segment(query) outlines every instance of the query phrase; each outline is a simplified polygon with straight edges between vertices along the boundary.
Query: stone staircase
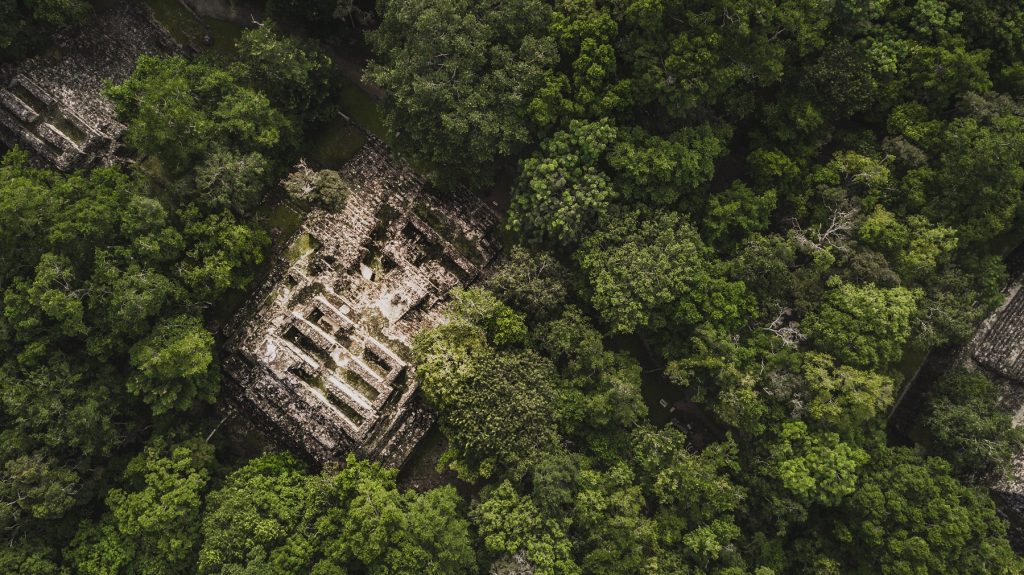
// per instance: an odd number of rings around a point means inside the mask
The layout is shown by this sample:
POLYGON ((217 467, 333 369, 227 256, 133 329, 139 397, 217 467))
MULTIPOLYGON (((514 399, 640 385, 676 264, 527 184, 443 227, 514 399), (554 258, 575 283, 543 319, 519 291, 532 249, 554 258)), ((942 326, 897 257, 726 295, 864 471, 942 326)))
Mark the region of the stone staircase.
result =
POLYGON ((62 171, 69 171, 89 163, 91 156, 88 152, 97 148, 102 138, 74 114, 60 109, 53 98, 28 78, 18 75, 8 88, 0 88, 0 137, 9 145, 23 145, 62 171))

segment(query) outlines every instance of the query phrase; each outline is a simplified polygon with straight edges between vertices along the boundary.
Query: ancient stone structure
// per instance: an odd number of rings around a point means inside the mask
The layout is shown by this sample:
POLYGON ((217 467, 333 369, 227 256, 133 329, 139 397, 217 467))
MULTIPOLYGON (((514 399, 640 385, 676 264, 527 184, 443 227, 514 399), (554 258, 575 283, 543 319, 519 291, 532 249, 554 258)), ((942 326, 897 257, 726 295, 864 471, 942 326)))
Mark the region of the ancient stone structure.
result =
MULTIPOLYGON (((1024 288, 1018 281, 1008 288, 1003 304, 983 322, 958 362, 961 367, 969 370, 980 369, 985 370, 995 383, 1000 394, 1000 402, 1005 409, 1014 414, 1013 425, 1018 426, 1024 423, 1024 288)), ((1002 514, 1010 520, 1010 539, 1016 548, 1024 550, 1024 452, 1014 458, 1011 471, 1006 476, 995 481, 991 488, 991 492, 1002 514)))
POLYGON ((971 354, 979 364, 1005 377, 1018 382, 1024 382, 1024 295, 1019 284, 1012 287, 1004 304, 987 320, 975 341, 971 354))
POLYGON ((472 283, 497 254, 497 245, 491 236, 498 218, 486 204, 467 193, 445 198, 427 191, 424 183, 406 165, 394 159, 380 141, 372 139, 341 173, 353 189, 343 210, 336 214, 313 209, 281 259, 277 270, 228 328, 226 369, 233 399, 288 442, 323 464, 351 451, 399 467, 434 419, 415 394, 417 384, 409 364, 411 339, 420 330, 439 321, 446 296, 452 288, 472 283))
POLYGON ((118 122, 113 104, 103 93, 105 82, 121 82, 129 76, 139 55, 175 52, 180 49, 166 31, 155 21, 147 8, 139 3, 130 2, 95 16, 77 29, 57 37, 56 46, 46 53, 26 61, 0 76, 0 138, 8 145, 20 144, 39 158, 64 171, 99 164, 109 164, 114 161, 120 138, 127 127, 118 122))

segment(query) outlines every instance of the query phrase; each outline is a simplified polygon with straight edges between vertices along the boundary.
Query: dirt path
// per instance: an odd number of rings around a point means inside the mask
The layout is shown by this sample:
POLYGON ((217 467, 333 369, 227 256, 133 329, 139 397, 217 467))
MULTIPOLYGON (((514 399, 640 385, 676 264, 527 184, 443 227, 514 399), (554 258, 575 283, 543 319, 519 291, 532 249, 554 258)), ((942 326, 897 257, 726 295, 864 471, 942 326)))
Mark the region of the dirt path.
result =
POLYGON ((345 79, 359 86, 362 90, 378 100, 384 99, 386 93, 381 87, 363 81, 362 76, 365 63, 361 61, 350 59, 338 54, 336 50, 332 50, 331 56, 334 61, 336 69, 342 74, 345 79))

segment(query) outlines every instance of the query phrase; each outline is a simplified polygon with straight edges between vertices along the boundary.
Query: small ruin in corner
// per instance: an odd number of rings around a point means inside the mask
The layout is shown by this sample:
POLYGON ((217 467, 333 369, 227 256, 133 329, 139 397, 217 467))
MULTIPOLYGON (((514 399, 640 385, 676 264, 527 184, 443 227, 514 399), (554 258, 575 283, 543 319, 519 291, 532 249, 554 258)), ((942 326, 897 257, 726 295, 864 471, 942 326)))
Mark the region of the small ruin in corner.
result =
POLYGON ((114 105, 104 94, 106 82, 120 83, 129 77, 139 56, 181 53, 181 48, 161 25, 157 23, 149 9, 139 3, 129 2, 91 18, 88 23, 57 36, 54 48, 15 67, 0 69, 0 140, 10 146, 22 145, 38 159, 62 171, 117 163, 121 137, 128 128, 118 121, 114 105))
POLYGON ((320 463, 341 459, 349 451, 399 468, 433 422, 433 414, 420 402, 409 350, 414 334, 439 322, 450 290, 473 283, 498 254, 493 234, 499 218, 484 202, 466 192, 443 197, 428 192, 422 180, 409 167, 392 157, 380 140, 372 139, 341 171, 351 190, 344 209, 337 213, 313 209, 279 261, 271 277, 225 331, 229 334, 225 364, 229 397, 255 421, 320 463))

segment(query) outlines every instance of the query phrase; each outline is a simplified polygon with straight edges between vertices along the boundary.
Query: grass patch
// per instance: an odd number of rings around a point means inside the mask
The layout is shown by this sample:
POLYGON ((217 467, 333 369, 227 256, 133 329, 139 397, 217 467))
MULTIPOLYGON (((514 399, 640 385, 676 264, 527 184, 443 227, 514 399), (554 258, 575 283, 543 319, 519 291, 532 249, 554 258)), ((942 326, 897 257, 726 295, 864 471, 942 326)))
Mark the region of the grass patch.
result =
POLYGON ((197 18, 177 0, 144 0, 146 5, 151 9, 155 17, 168 31, 174 39, 182 45, 200 48, 205 47, 204 38, 208 33, 213 44, 208 49, 213 52, 224 55, 233 54, 235 42, 240 38, 244 27, 237 23, 205 17, 197 18))
POLYGON ((315 251, 320 247, 320 243, 308 233, 303 233, 298 235, 285 252, 285 258, 289 264, 293 264, 303 257, 307 256, 315 251))
POLYGON ((314 160, 316 164, 324 168, 339 169, 346 163, 354 157, 367 141, 367 135, 355 125, 339 117, 325 125, 314 133, 311 138, 307 139, 303 155, 314 160))
POLYGON ((345 382, 371 402, 375 400, 379 397, 380 393, 377 389, 365 381, 354 372, 346 369, 344 374, 345 382))
POLYGON ((382 116, 376 98, 362 90, 360 86, 344 79, 340 84, 338 92, 338 100, 341 111, 351 118, 358 125, 383 140, 388 141, 387 132, 384 126, 382 116))

